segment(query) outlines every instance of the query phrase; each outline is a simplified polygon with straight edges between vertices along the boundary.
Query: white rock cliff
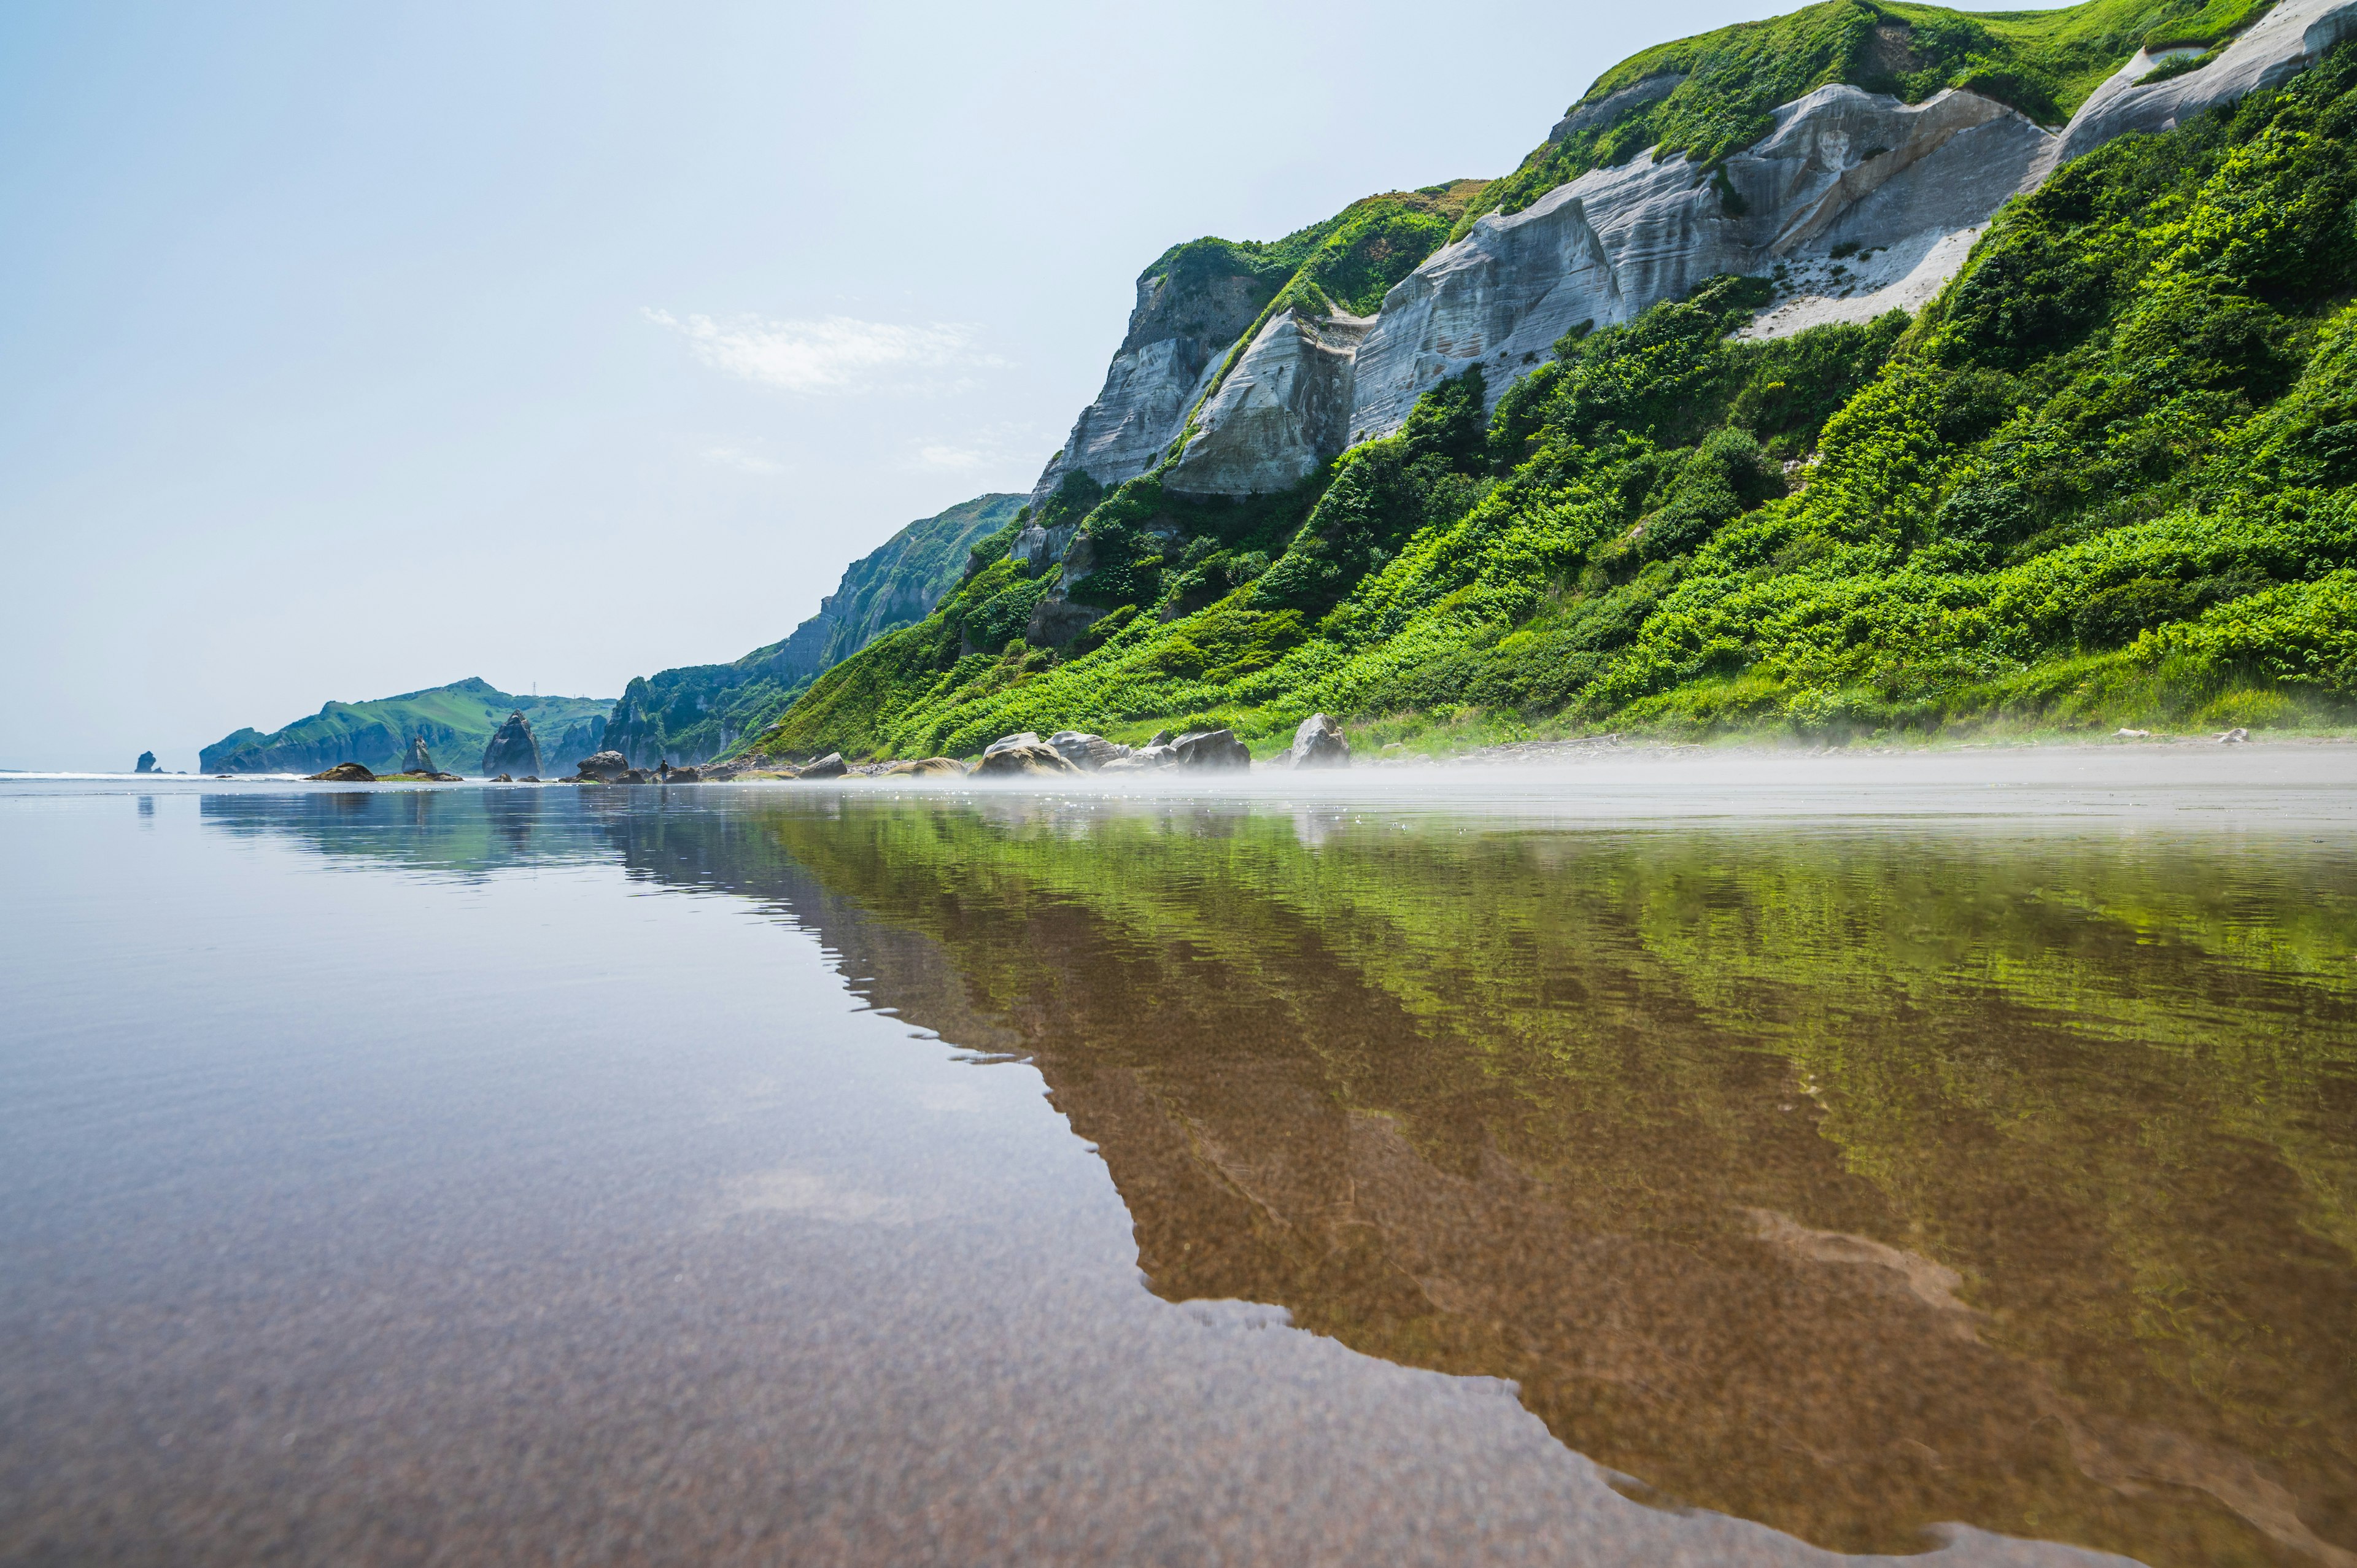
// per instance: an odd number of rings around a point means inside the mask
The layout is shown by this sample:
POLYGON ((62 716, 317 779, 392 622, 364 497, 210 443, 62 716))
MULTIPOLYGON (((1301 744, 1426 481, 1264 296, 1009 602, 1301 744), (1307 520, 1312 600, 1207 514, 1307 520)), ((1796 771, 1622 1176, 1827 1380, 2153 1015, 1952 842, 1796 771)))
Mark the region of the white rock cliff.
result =
MULTIPOLYGON (((1915 106, 1846 85, 1827 85, 1778 109, 1766 136, 1724 162, 1723 181, 1679 156, 1589 171, 1513 214, 1489 213, 1391 289, 1374 318, 1281 312, 1269 320, 1215 387, 1227 349, 1257 313, 1242 279, 1147 280, 1105 385, 1034 492, 1043 499, 1074 467, 1109 486, 1153 467, 1194 412, 1194 432, 1164 483, 1180 495, 1238 496, 1286 489, 1349 446, 1396 431, 1424 390, 1480 365, 1491 402, 1581 323, 1615 326, 1717 274, 1781 274, 1778 296, 1743 335, 1771 336, 1924 306, 1959 270, 1996 209, 2070 160, 2124 133, 2165 130, 2201 112, 2283 82, 2357 29, 2357 0, 2285 0, 2204 67, 2148 85, 2142 80, 2170 56, 2139 53, 2102 86, 2058 133, 1971 91, 1946 91, 1915 106)), ((1566 118, 1555 136, 1672 91, 1680 79, 1665 75, 1639 82, 1566 118)))

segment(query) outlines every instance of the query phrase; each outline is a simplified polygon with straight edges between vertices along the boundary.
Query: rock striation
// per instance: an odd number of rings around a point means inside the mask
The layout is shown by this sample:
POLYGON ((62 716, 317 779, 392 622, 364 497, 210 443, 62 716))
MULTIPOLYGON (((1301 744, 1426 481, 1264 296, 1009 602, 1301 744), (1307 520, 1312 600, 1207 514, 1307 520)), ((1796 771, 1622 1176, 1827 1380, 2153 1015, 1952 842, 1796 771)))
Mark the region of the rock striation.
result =
POLYGON ((1971 91, 1949 90, 1919 105, 1833 83, 1777 110, 1767 136, 1727 159, 1717 177, 1677 156, 1662 162, 1644 153, 1621 166, 1591 170, 1514 214, 1485 214, 1464 239, 1437 253, 1391 291, 1357 358, 1351 437, 1365 440, 1397 430, 1424 390, 1480 365, 1491 402, 1573 328, 1619 325, 1719 274, 1759 274, 1839 246, 1929 255, 1943 238, 1980 226, 2018 188, 2054 138, 2019 113, 1971 91))
POLYGON ((1355 358, 1377 317, 1359 317, 1340 311, 1321 317, 1290 306, 1274 316, 1250 343, 1236 366, 1197 412, 1197 432, 1164 478, 1166 488, 1175 492, 1224 495, 1275 492, 1291 488, 1348 445, 1353 410, 1355 358))
MULTIPOLYGON (((490 738, 482 756, 480 772, 486 776, 500 773, 538 775, 542 770, 542 754, 531 725, 521 710, 515 710, 490 738)), ((414 748, 422 753, 422 742, 414 748)))

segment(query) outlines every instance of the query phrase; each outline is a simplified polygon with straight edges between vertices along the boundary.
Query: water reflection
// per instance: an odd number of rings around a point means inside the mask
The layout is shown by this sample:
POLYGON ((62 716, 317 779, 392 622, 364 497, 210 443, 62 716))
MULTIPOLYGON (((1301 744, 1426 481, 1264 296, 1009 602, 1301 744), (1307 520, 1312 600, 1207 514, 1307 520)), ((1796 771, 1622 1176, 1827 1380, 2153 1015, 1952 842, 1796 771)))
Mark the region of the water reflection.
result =
MULTIPOLYGON (((2158 1563, 2357 1562, 2357 875, 2339 843, 2222 831, 1685 827, 1672 831, 1537 831, 1431 814, 1353 811, 619 791, 205 799, 208 821, 463 876, 573 856, 615 857, 651 882, 750 896, 821 931, 866 996, 963 1047, 1029 1055, 1078 1134, 1096 1144, 1135 1221, 1141 1269, 1161 1296, 1259 1300, 1364 1353, 1443 1371, 1507 1378, 1559 1440, 1624 1476, 1634 1496, 1739 1514, 1842 1551, 1917 1551, 1938 1520, 2104 1548, 2158 1563)), ((746 1202, 818 1202, 786 1176, 746 1202)))

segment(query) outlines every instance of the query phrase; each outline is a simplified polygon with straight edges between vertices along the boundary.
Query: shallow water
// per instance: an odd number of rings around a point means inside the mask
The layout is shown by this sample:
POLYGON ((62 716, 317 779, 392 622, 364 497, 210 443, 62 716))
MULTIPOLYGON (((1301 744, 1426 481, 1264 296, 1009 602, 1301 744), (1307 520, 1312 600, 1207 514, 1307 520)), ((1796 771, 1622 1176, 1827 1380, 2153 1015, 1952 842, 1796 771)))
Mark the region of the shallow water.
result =
POLYGON ((13 870, 0 935, 0 1561, 37 1563, 1813 1563, 1865 1552, 1964 1563, 2357 1563, 2357 808, 2341 752, 1650 764, 1254 783, 1234 798, 778 788, 380 789, 18 780, 0 785, 0 854, 13 870))

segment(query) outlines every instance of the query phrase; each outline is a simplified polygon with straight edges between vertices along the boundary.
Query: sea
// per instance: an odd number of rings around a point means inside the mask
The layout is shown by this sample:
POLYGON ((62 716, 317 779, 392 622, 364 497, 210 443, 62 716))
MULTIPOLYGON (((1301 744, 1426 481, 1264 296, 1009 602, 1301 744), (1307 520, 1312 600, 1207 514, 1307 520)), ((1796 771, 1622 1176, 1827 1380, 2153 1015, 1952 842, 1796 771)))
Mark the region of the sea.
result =
POLYGON ((1824 756, 1601 748, 1593 759, 1138 781, 371 787, 154 776, 0 777, 0 1562, 9 1564, 2357 1564, 2357 746, 2122 745, 1824 756))

